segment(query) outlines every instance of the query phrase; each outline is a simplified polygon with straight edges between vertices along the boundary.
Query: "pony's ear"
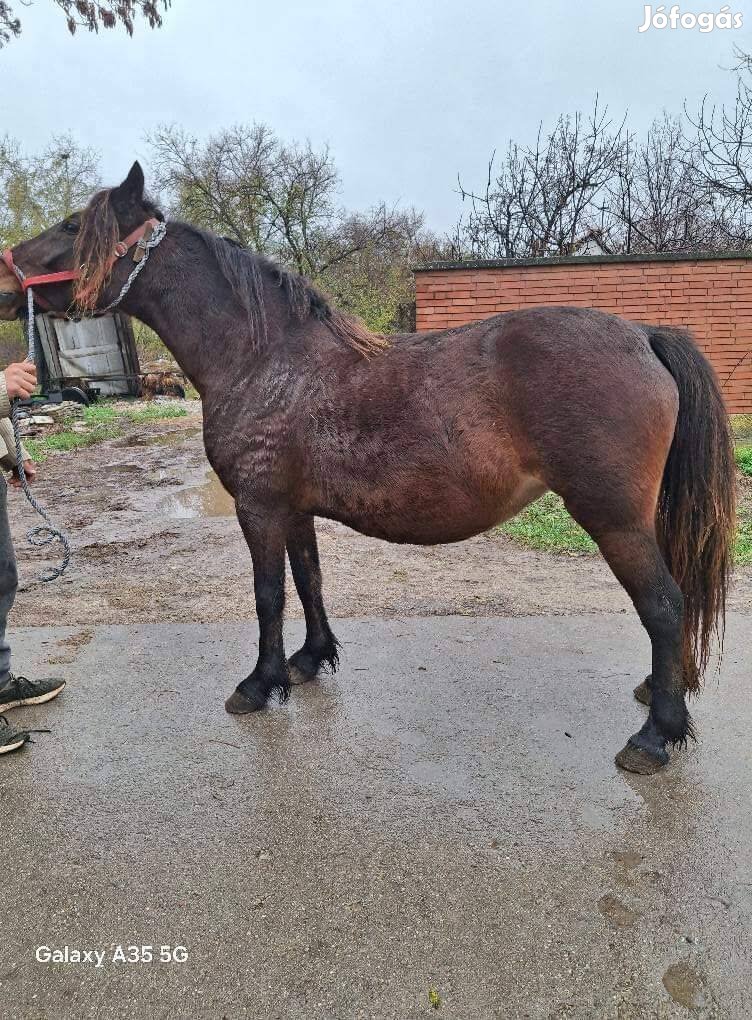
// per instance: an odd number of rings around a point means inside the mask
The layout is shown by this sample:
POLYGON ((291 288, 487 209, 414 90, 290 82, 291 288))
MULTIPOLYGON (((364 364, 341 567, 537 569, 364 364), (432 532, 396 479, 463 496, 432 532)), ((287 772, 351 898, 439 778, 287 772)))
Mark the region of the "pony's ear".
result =
POLYGON ((114 188, 111 194, 112 200, 117 208, 125 210, 143 202, 145 182, 143 171, 139 162, 135 160, 125 180, 118 187, 114 188))

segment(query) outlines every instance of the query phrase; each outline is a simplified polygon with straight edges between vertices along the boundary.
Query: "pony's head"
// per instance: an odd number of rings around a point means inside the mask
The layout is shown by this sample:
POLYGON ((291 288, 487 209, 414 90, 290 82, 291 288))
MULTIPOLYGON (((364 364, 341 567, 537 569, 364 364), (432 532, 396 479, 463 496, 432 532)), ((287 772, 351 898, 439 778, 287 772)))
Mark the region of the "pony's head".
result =
MULTIPOLYGON (((74 213, 61 222, 12 249, 13 262, 28 277, 73 270, 81 271, 74 281, 41 285, 39 292, 51 310, 62 313, 74 306, 82 312, 90 312, 106 305, 109 297, 108 285, 112 268, 112 257, 116 244, 149 218, 163 219, 162 214, 145 196, 143 171, 139 163, 135 162, 124 181, 117 187, 97 192, 83 211, 74 213)), ((0 319, 14 319, 25 303, 23 291, 16 277, 8 266, 0 261, 0 319)))

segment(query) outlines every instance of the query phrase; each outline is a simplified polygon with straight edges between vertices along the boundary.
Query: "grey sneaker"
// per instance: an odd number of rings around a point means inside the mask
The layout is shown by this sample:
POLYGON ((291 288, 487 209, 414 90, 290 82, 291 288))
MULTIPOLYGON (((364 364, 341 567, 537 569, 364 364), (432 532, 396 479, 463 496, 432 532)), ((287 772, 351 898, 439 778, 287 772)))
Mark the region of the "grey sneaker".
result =
POLYGON ((17 731, 10 725, 5 717, 0 714, 0 755, 16 751, 29 741, 30 737, 29 733, 25 731, 17 731))
POLYGON ((59 695, 65 686, 66 682, 60 678, 49 678, 34 680, 21 676, 10 674, 9 679, 0 689, 0 712, 22 706, 38 705, 50 701, 59 695))

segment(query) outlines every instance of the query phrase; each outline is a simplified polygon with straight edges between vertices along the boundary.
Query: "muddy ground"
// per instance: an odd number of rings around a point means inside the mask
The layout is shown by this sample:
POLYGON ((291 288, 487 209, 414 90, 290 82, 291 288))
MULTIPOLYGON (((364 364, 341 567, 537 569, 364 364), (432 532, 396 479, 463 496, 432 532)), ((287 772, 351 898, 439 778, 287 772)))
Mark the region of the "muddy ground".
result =
MULTIPOLYGON (((62 581, 46 585, 35 581, 48 553, 30 548, 23 535, 34 519, 20 492, 12 494, 10 511, 22 582, 13 617, 13 625, 88 625, 118 623, 243 621, 254 615, 250 558, 234 515, 233 504, 209 469, 202 447, 200 405, 189 402, 187 418, 125 425, 122 436, 85 449, 50 456, 40 467, 37 495, 72 537, 73 565, 62 581)), ((622 613, 632 610, 627 598, 599 556, 552 554, 525 549, 505 536, 487 534, 457 545, 433 547, 397 546, 361 536, 340 525, 321 520, 318 525, 327 603, 331 617, 460 615, 483 616, 566 615, 584 613, 622 613)), ((729 608, 739 612, 752 612, 752 568, 738 570, 729 608)), ((291 589, 287 614, 295 618, 303 614, 291 589)))

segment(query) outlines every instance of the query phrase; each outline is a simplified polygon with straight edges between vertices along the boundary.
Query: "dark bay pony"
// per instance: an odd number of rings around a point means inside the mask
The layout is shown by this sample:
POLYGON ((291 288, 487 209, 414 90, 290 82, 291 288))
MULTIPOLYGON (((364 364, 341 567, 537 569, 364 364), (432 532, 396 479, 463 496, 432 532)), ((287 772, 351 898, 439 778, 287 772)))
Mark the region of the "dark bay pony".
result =
MULTIPOLYGON (((205 446, 209 460, 232 497, 252 558, 260 636, 257 664, 227 701, 228 712, 245 713, 262 708, 273 691, 287 696, 289 684, 313 679, 324 665, 335 668, 338 648, 324 609, 314 518, 327 517, 391 542, 446 543, 475 535, 512 516, 549 489, 559 494, 574 519, 591 535, 633 602, 652 643, 652 674, 634 693, 651 706, 645 723, 615 759, 624 769, 651 773, 668 762, 668 745, 681 745, 693 734, 684 695, 698 688, 715 632, 722 626, 735 514, 735 480, 727 417, 712 370, 687 333, 633 323, 593 310, 548 306, 500 315, 462 328, 384 339, 340 314, 307 281, 248 251, 185 223, 172 222, 121 306, 156 330, 196 387, 203 401, 205 446), (287 553, 308 628, 304 644, 288 661, 283 646, 284 576, 287 553)), ((27 275, 85 267, 77 281, 44 287, 44 298, 57 311, 100 309, 114 299, 135 263, 130 255, 114 260, 114 246, 159 211, 145 198, 142 169, 136 163, 121 186, 97 194, 85 210, 13 249, 14 262, 27 275)), ((24 303, 16 278, 2 269, 0 315, 10 318, 24 303)))

